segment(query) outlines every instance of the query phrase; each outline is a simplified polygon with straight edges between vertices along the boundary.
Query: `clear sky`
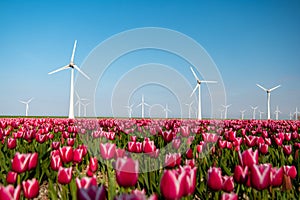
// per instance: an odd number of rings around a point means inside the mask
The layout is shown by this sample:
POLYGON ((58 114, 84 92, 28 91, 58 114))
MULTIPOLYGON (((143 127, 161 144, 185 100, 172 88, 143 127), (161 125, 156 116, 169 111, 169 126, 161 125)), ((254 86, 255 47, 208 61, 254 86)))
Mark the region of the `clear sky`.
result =
MULTIPOLYGON (((112 0, 90 1, 11 1, 5 0, 0 2, 0 66, 1 70, 0 77, 1 94, 0 99, 0 115, 24 115, 26 107, 17 100, 25 100, 34 97, 29 107, 29 115, 67 115, 69 102, 70 72, 64 71, 51 75, 47 73, 68 63, 70 58, 74 40, 78 39, 75 62, 80 67, 93 49, 102 42, 114 35, 131 29, 147 27, 160 27, 177 31, 191 38, 201 45, 211 57, 220 72, 226 91, 227 103, 232 105, 227 112, 230 118, 240 117, 240 110, 246 109, 245 117, 251 117, 252 113, 250 105, 259 106, 259 110, 266 111, 266 94, 254 84, 258 83, 269 89, 281 83, 282 87, 271 93, 271 100, 272 114, 277 104, 281 111, 280 118, 288 118, 289 112, 295 112, 296 107, 300 108, 300 1, 296 0, 283 1, 279 0, 226 1, 178 0, 112 0)), ((118 64, 127 66, 128 71, 138 65, 154 62, 173 66, 187 79, 192 91, 195 81, 189 69, 189 64, 166 53, 148 50, 118 60, 118 64), (183 71, 178 66, 179 64, 186 65, 183 71)), ((171 92, 157 85, 136 89, 128 101, 136 106, 139 102, 143 93, 148 104, 155 105, 149 112, 152 116, 154 111, 161 112, 159 104, 164 105, 168 103, 170 111, 169 117, 175 117, 179 115, 178 105, 189 102, 177 102, 171 92)), ((104 77, 107 85, 103 84, 98 87, 95 99, 95 103, 97 115, 111 116, 110 103, 106 96, 113 89, 120 78, 112 76, 119 71, 118 67, 111 67, 104 77)), ((205 85, 202 96, 204 117, 208 116, 209 93, 205 85)), ((133 107, 133 114, 139 117, 139 108, 133 107)), ((187 106, 183 107, 183 116, 187 116, 187 106)), ((88 108, 88 114, 92 112, 88 108)))

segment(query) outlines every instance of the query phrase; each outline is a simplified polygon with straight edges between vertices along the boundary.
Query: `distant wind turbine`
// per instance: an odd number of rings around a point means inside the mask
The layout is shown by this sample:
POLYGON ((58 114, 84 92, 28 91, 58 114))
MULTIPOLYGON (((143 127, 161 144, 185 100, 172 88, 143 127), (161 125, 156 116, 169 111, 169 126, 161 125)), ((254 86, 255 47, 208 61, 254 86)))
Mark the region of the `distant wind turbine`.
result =
POLYGON ((300 114, 300 112, 299 112, 297 107, 296 106, 296 110, 294 114, 295 114, 295 120, 298 120, 298 114, 300 114))
POLYGON ((74 118, 74 69, 75 69, 85 77, 90 80, 90 79, 78 66, 74 64, 74 57, 76 48, 77 40, 75 40, 72 53, 71 59, 69 64, 58 69, 48 73, 48 74, 52 74, 66 69, 71 69, 71 79, 70 94, 69 111, 69 118, 74 118))
POLYGON ((220 119, 223 119, 223 113, 225 110, 220 109, 220 119))
POLYGON ((165 113, 165 118, 168 118, 168 112, 172 113, 171 112, 171 110, 169 110, 168 105, 168 104, 165 105, 167 106, 163 108, 163 109, 165 113))
POLYGON ((32 98, 27 101, 22 101, 20 100, 18 101, 26 105, 25 117, 26 116, 28 116, 29 108, 29 103, 34 99, 32 98))
POLYGON ((132 113, 133 109, 132 109, 134 104, 130 104, 132 105, 124 106, 127 108, 128 112, 128 115, 130 119, 132 117, 132 113))
POLYGON ((246 110, 239 111, 241 112, 241 118, 243 121, 244 117, 244 114, 246 110))
POLYGON ((215 81, 208 81, 200 80, 197 76, 192 67, 190 67, 191 71, 192 71, 193 75, 197 82, 197 84, 191 94, 191 96, 194 94, 197 89, 198 89, 198 120, 201 120, 202 119, 201 104, 201 83, 218 83, 215 81))
POLYGON ((272 91, 280 87, 282 85, 279 85, 270 89, 267 89, 262 86, 258 84, 256 84, 256 85, 266 92, 267 92, 267 119, 270 119, 271 112, 270 111, 270 97, 271 91, 272 91))
POLYGON ((81 105, 83 105, 83 101, 89 100, 85 98, 81 98, 77 92, 75 91, 76 96, 77 98, 77 102, 76 100, 75 107, 77 104, 78 108, 78 117, 82 116, 81 115, 81 105))
POLYGON ((190 120, 191 117, 192 105, 194 102, 193 100, 190 104, 186 104, 184 105, 188 106, 188 116, 190 120))
POLYGON ((274 113, 275 113, 275 119, 278 120, 279 118, 279 113, 281 113, 281 111, 280 111, 278 106, 276 106, 276 109, 274 113))
POLYGON ((224 119, 227 119, 227 115, 228 109, 232 104, 228 104, 230 105, 221 105, 223 106, 225 110, 224 111, 224 119))
POLYGON ((262 114, 263 114, 265 113, 259 110, 258 113, 259 111, 260 121, 262 118, 262 114))
POLYGON ((258 106, 255 107, 251 106, 251 107, 253 110, 253 115, 252 119, 255 119, 256 112, 256 108, 257 110, 258 106))
POLYGON ((141 117, 144 118, 144 107, 146 106, 150 107, 150 105, 146 103, 145 103, 144 99, 144 95, 142 95, 142 99, 141 103, 136 106, 136 107, 140 107, 141 105, 141 117))
POLYGON ((88 102, 86 103, 82 103, 82 104, 84 107, 84 117, 86 117, 87 113, 87 106, 91 103, 88 102))
POLYGON ((289 116, 289 120, 292 120, 293 115, 290 111, 289 116))

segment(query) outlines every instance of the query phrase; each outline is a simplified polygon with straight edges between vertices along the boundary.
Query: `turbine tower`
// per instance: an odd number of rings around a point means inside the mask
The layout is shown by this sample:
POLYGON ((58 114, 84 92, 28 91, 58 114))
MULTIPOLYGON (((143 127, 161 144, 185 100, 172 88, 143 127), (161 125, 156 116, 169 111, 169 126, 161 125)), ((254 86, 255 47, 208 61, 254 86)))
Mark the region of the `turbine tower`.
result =
POLYGON ((132 117, 132 113, 133 109, 132 108, 134 104, 129 105, 131 106, 125 106, 128 110, 128 114, 130 119, 132 117))
POLYGON ((77 40, 75 40, 72 53, 71 59, 69 64, 58 69, 48 73, 48 74, 52 74, 66 69, 71 69, 71 77, 70 90, 70 94, 69 111, 69 115, 68 117, 72 119, 74 118, 74 69, 75 69, 85 77, 90 80, 90 79, 78 66, 74 64, 74 57, 76 48, 77 40))
POLYGON ((28 116, 29 108, 29 103, 34 99, 32 98, 27 101, 22 101, 20 100, 18 101, 26 105, 25 117, 26 116, 28 116))
POLYGON ((89 100, 85 98, 80 98, 79 94, 75 91, 75 92, 77 98, 77 102, 76 100, 75 107, 77 104, 78 108, 78 117, 82 116, 81 115, 81 105, 83 105, 83 101, 89 100))
POLYGON ((224 119, 227 119, 227 115, 228 109, 232 104, 228 104, 230 105, 222 105, 224 108, 224 119))
POLYGON ((223 114, 224 110, 220 109, 219 112, 220 110, 220 119, 223 119, 223 114))
POLYGON ((293 115, 290 111, 289 116, 289 120, 292 120, 293 115))
POLYGON ((270 89, 267 89, 262 86, 258 84, 256 84, 256 85, 266 92, 267 92, 267 119, 270 119, 270 112, 271 114, 270 109, 270 97, 271 91, 272 91, 280 87, 282 85, 279 85, 270 89))
POLYGON ((190 104, 186 104, 184 105, 188 106, 188 116, 190 120, 191 117, 192 105, 194 102, 193 100, 190 104))
POLYGON ((263 114, 265 113, 259 110, 258 113, 259 111, 260 121, 262 118, 262 114, 263 114))
POLYGON ((197 82, 197 84, 192 92, 190 96, 192 96, 198 88, 198 117, 197 115, 199 121, 200 120, 202 119, 201 104, 201 83, 218 83, 215 81, 208 81, 200 80, 197 76, 192 67, 190 67, 191 71, 192 71, 193 75, 197 82))
POLYGON ((294 114, 295 114, 295 120, 298 120, 298 114, 300 114, 300 112, 299 112, 297 107, 296 106, 296 110, 294 114))
POLYGON ((246 110, 239 111, 241 112, 241 118, 243 121, 244 117, 244 114, 246 110))
POLYGON ((278 106, 276 106, 276 109, 274 113, 275 113, 275 119, 278 120, 279 118, 279 113, 281 113, 281 111, 280 111, 278 106))
POLYGON ((171 110, 169 110, 168 105, 167 103, 165 108, 163 108, 163 109, 165 113, 165 118, 168 118, 168 112, 172 113, 171 112, 171 110))
POLYGON ((82 103, 82 104, 84 107, 84 117, 86 117, 87 113, 87 106, 91 103, 87 102, 89 103, 82 103))
POLYGON ((144 107, 147 106, 151 106, 149 104, 145 103, 144 99, 144 95, 142 95, 142 100, 140 104, 135 107, 137 107, 141 106, 141 117, 144 118, 144 107))
POLYGON ((252 119, 255 119, 256 112, 256 108, 257 110, 258 106, 255 107, 251 106, 251 107, 253 110, 253 115, 252 119))

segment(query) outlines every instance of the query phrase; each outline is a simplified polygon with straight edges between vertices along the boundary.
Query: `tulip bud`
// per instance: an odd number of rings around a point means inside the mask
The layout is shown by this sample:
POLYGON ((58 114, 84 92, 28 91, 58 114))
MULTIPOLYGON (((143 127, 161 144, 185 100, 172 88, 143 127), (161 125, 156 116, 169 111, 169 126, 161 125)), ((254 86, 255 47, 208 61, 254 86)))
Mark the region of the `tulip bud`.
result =
POLYGON ((73 154, 73 162, 77 163, 77 164, 82 162, 83 156, 83 150, 81 149, 74 149, 73 154))
POLYGON ((30 199, 37 197, 39 193, 39 182, 34 178, 35 179, 24 181, 22 182, 22 186, 24 197, 30 199))
POLYGON ((36 168, 38 161, 38 153, 35 152, 35 153, 30 154, 30 157, 28 163, 28 170, 31 170, 36 168))
POLYGON ((8 200, 19 200, 20 198, 21 188, 19 184, 15 189, 13 185, 8 185, 5 187, 0 185, 0 195, 1 199, 8 200))
POLYGON ((17 152, 14 157, 12 161, 12 170, 18 173, 22 173, 28 170, 28 162, 30 158, 30 154, 21 154, 18 152, 17 152))
POLYGON ((282 185, 283 181, 283 169, 282 167, 278 168, 274 167, 272 168, 271 169, 271 175, 270 180, 271 178, 271 184, 273 187, 277 187, 282 185))
POLYGON ((250 167, 254 164, 258 164, 258 150, 256 150, 253 152, 252 148, 246 150, 242 153, 239 152, 239 159, 242 166, 246 166, 250 167))
POLYGON ((139 163, 131 158, 118 158, 116 162, 116 179, 119 185, 125 187, 129 187, 133 186, 137 183, 138 179, 138 167, 139 163))
POLYGON ((7 173, 6 180, 8 184, 14 184, 15 183, 17 179, 17 175, 18 175, 16 172, 10 171, 7 173))
POLYGON ((172 199, 179 199, 183 196, 184 190, 183 191, 184 185, 184 181, 182 181, 185 176, 185 174, 183 173, 179 173, 175 170, 165 170, 162 176, 160 183, 160 191, 162 195, 164 198, 165 199, 171 200, 172 199))
POLYGON ((69 184, 71 182, 72 176, 72 167, 69 168, 59 167, 58 174, 58 182, 61 184, 69 184))
POLYGON ((221 200, 238 200, 238 195, 233 192, 229 193, 223 193, 221 197, 221 200))
POLYGON ((73 151, 72 147, 68 146, 64 146, 64 147, 59 148, 60 157, 61 157, 63 163, 68 163, 72 161, 73 159, 73 151))
POLYGON ((284 172, 285 174, 293 179, 295 179, 297 175, 297 170, 295 166, 283 166, 284 172))
POLYGON ((283 151, 285 155, 290 155, 292 152, 292 145, 284 145, 283 147, 283 151))
POLYGON ((238 183, 243 184, 247 181, 248 177, 248 166, 243 167, 239 165, 237 165, 236 167, 235 165, 234 176, 234 180, 238 183))
POLYGON ((252 187, 258 190, 262 190, 268 188, 271 182, 270 181, 271 165, 269 164, 262 164, 258 165, 254 164, 250 167, 251 171, 251 175, 250 173, 251 179, 251 183, 252 187))
POLYGON ((91 177, 83 177, 82 179, 76 178, 76 183, 77 189, 81 189, 82 188, 86 189, 93 185, 96 186, 97 186, 97 183, 96 176, 92 176, 94 177, 89 178, 91 177))
POLYGON ((209 188, 215 191, 218 191, 222 189, 223 183, 221 172, 221 168, 211 167, 210 167, 207 174, 207 184, 209 188))
POLYGON ((89 170, 93 172, 93 173, 97 171, 98 167, 98 162, 97 157, 91 157, 90 159, 89 166, 89 170))
POLYGON ((16 140, 15 138, 8 138, 7 143, 7 148, 10 149, 14 149, 16 146, 17 145, 16 140))
POLYGON ((58 155, 54 156, 51 156, 50 159, 50 166, 52 170, 56 171, 60 170, 59 169, 62 165, 61 157, 58 155))
POLYGON ((103 159, 108 160, 114 158, 115 153, 116 149, 116 144, 108 143, 104 143, 106 144, 101 143, 100 146, 100 152, 103 159))
POLYGON ((234 189, 234 184, 233 177, 231 176, 224 176, 222 177, 223 183, 222 190, 226 192, 232 192, 234 189))

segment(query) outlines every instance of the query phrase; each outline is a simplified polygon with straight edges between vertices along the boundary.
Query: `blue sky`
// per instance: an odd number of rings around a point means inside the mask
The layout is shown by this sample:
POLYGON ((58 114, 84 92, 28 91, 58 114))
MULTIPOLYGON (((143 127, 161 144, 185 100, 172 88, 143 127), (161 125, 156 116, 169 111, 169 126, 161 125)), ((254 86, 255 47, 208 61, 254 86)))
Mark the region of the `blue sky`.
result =
MULTIPOLYGON (((70 73, 65 71, 49 76, 48 72, 69 63, 74 39, 78 40, 75 61, 78 66, 82 65, 89 54, 99 44, 115 34, 132 29, 147 27, 160 27, 177 31, 190 37, 202 46, 212 58, 221 74, 226 91, 227 103, 232 105, 228 111, 228 116, 234 118, 240 115, 239 110, 247 109, 246 118, 251 116, 250 105, 257 105, 262 112, 266 110, 266 94, 254 84, 259 83, 268 88, 281 84, 283 86, 271 94, 272 112, 277 104, 282 112, 281 118, 287 118, 290 111, 294 112, 296 107, 300 107, 300 83, 299 79, 300 69, 300 1, 260 1, 184 1, 168 0, 162 1, 154 0, 124 1, 118 0, 110 1, 0 1, 0 44, 0 65, 1 69, 0 78, 1 91, 0 106, 0 115, 23 115, 26 107, 17 101, 35 97, 30 106, 29 115, 67 115, 68 111, 70 79, 70 73)), ((139 55, 129 55, 123 59, 118 60, 119 65, 127 66, 127 70, 143 63, 157 62, 167 63, 183 74, 193 88, 195 83, 193 77, 188 68, 188 64, 168 54, 155 51, 144 51, 139 55), (178 65, 186 65, 184 69, 178 65)), ((137 105, 142 93, 146 93, 145 98, 149 104, 168 104, 172 113, 168 116, 175 117, 179 115, 178 102, 172 97, 171 93, 157 86, 136 89, 129 102, 137 105)), ((111 93, 110 89, 115 87, 118 77, 114 77, 119 71, 117 66, 112 66, 104 76, 105 84, 99 85, 95 100, 97 115, 111 116, 109 101, 105 97, 111 93)), ((203 107, 204 117, 209 115, 209 92, 205 85, 202 90, 203 107)), ((140 111, 135 107, 134 113, 138 116, 140 111)), ((185 117, 187 107, 183 107, 185 117)))

